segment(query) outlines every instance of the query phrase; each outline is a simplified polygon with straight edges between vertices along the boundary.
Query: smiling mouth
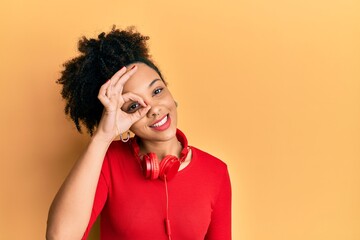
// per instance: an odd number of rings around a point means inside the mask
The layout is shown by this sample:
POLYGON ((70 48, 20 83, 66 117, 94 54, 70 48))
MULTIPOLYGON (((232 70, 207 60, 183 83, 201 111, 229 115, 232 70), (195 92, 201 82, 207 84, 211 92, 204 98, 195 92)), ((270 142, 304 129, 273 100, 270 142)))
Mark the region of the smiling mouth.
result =
POLYGON ((149 127, 156 128, 161 127, 162 126, 166 123, 168 119, 168 115, 167 114, 164 118, 152 125, 149 127))

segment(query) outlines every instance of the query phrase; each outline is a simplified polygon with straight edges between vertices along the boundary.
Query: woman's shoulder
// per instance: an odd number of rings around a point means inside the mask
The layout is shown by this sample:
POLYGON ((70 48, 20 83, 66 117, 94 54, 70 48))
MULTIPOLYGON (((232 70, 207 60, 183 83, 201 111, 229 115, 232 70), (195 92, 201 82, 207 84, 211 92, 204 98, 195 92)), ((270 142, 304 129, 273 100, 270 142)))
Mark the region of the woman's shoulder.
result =
POLYGON ((113 140, 110 145, 108 150, 114 150, 116 149, 125 147, 127 144, 128 146, 127 142, 124 142, 120 140, 113 140))
POLYGON ((196 162, 197 161, 201 164, 203 164, 207 166, 207 167, 211 167, 215 169, 218 169, 222 171, 227 170, 227 164, 222 160, 205 151, 198 148, 192 146, 191 148, 192 150, 193 158, 196 158, 196 162))
POLYGON ((112 141, 108 148, 107 153, 106 155, 109 157, 122 155, 126 154, 125 155, 131 154, 131 147, 129 142, 124 142, 120 140, 116 140, 112 141))

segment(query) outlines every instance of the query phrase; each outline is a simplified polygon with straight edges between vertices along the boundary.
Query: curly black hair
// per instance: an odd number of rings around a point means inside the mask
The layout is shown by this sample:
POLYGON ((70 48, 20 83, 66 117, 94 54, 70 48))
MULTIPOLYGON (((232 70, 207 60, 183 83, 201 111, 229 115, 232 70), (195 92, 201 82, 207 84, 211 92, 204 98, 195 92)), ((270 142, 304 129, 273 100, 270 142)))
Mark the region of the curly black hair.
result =
POLYGON ((89 134, 93 135, 94 131, 99 123, 103 110, 103 106, 97 97, 100 87, 109 79, 121 68, 135 62, 141 62, 147 65, 156 71, 163 80, 162 75, 158 68, 151 59, 146 42, 150 37, 144 36, 137 32, 134 27, 129 27, 123 30, 118 29, 114 25, 109 33, 101 32, 97 38, 87 38, 84 36, 78 41, 78 48, 80 55, 64 63, 64 69, 61 73, 61 77, 56 82, 63 85, 61 93, 66 102, 65 110, 65 114, 69 116, 75 124, 78 131, 81 133, 81 123, 85 126, 89 134))

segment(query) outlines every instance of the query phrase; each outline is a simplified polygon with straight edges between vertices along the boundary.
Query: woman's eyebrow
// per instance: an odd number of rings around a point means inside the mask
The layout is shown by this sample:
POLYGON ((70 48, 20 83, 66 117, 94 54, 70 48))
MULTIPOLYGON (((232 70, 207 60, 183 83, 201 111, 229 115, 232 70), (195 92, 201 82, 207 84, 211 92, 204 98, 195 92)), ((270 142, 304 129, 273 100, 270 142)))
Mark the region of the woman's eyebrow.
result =
POLYGON ((161 79, 157 79, 159 78, 155 79, 149 84, 149 88, 158 81, 162 80, 161 79))

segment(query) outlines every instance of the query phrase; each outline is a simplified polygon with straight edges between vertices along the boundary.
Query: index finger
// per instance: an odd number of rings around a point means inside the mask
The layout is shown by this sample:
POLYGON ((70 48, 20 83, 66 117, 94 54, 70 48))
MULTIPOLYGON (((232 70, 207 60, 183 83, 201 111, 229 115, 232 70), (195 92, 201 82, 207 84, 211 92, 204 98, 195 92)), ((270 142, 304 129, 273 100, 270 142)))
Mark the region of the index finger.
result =
POLYGON ((120 77, 119 78, 115 84, 114 82, 114 90, 117 92, 121 91, 124 85, 131 76, 136 72, 137 68, 136 64, 135 66, 134 64, 130 69, 130 70, 125 73, 120 77))
POLYGON ((113 75, 110 79, 110 80, 112 83, 116 83, 120 78, 126 71, 126 67, 125 66, 123 67, 113 75))

